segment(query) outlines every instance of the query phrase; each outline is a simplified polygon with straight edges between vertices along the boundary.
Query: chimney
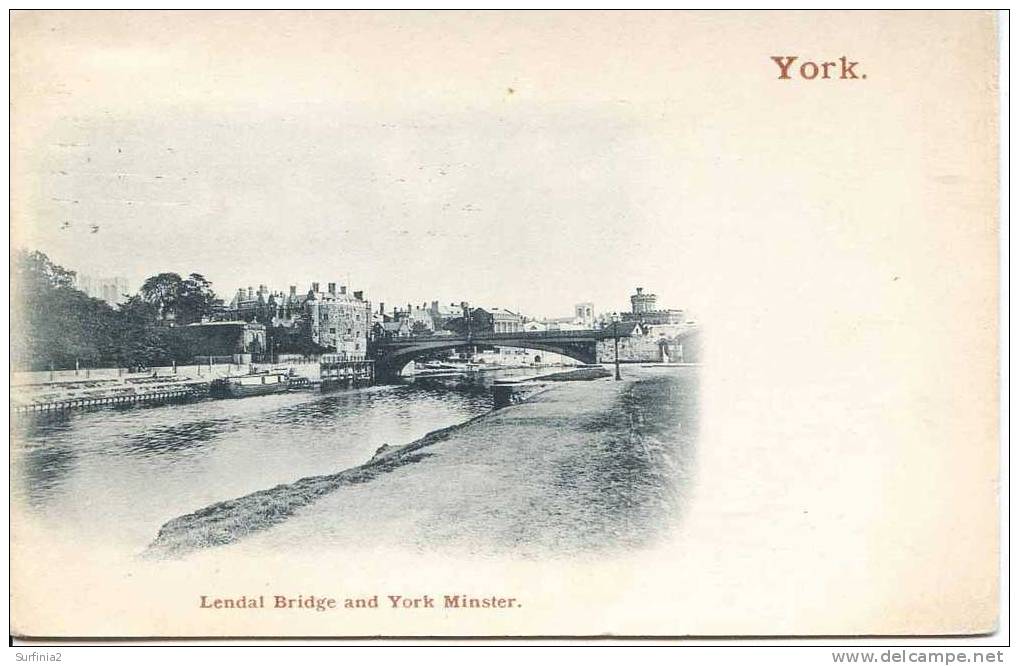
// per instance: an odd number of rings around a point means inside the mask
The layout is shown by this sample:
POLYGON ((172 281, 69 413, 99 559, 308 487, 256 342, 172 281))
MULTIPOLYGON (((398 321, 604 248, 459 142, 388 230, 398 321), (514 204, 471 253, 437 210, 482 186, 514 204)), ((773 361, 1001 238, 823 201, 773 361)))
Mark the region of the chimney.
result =
POLYGON ((353 295, 356 300, 363 301, 363 291, 358 290, 360 291, 355 291, 354 290, 353 295))
POLYGON ((347 293, 347 289, 346 285, 341 285, 340 288, 340 294, 342 295, 346 295, 347 293))
POLYGON ((290 285, 289 290, 290 296, 296 296, 296 292, 297 288, 296 285, 290 285))
POLYGON ((250 285, 247 289, 247 297, 249 300, 253 300, 254 296, 253 288, 250 285))
POLYGON ((636 294, 638 295, 642 294, 643 290, 643 288, 641 287, 636 287, 636 294))
POLYGON ((311 287, 311 291, 315 293, 319 293, 320 283, 318 282, 312 282, 311 287))
POLYGON ((385 311, 384 302, 380 302, 379 307, 379 314, 380 314, 384 315, 385 311))
POLYGON ((336 284, 335 282, 331 282, 329 283, 328 284, 328 293, 333 294, 337 293, 336 292, 336 284))

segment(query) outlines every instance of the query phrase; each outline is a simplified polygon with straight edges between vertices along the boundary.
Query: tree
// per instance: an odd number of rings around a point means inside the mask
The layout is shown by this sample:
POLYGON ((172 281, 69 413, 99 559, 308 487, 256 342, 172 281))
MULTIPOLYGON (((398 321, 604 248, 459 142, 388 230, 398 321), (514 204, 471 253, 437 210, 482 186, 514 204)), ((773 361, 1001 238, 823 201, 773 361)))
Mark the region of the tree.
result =
POLYGON ((118 325, 113 338, 113 355, 118 366, 133 368, 161 364, 169 355, 165 342, 156 325, 159 316, 158 307, 136 295, 120 305, 117 313, 118 325))
POLYGON ((179 274, 168 272, 164 272, 148 278, 143 284, 139 293, 144 300, 157 308, 159 318, 165 319, 175 313, 183 281, 179 274))
POLYGON ((11 354, 14 367, 44 369, 51 366, 55 368, 72 368, 79 362, 92 366, 99 365, 108 359, 112 346, 111 338, 116 326, 116 314, 109 305, 74 288, 75 273, 55 264, 44 254, 38 251, 28 252, 21 250, 15 255, 12 281, 12 303, 11 354))
POLYGON ((54 264, 43 252, 19 250, 16 255, 15 262, 15 271, 18 286, 29 289, 37 289, 74 288, 76 273, 54 264))
POLYGON ((209 281, 200 274, 192 272, 186 280, 176 273, 166 272, 148 278, 142 286, 140 293, 143 299, 157 308, 159 317, 164 320, 171 320, 180 326, 195 322, 212 313, 213 306, 216 296, 209 281))
POLYGON ((200 274, 192 272, 187 279, 181 282, 178 298, 176 316, 178 321, 185 323, 200 321, 205 317, 211 314, 216 297, 209 281, 200 274))
POLYGON ((20 250, 12 260, 11 337, 11 358, 13 367, 24 369, 73 369, 79 362, 86 367, 112 366, 127 367, 162 365, 174 360, 190 359, 193 354, 186 339, 158 325, 169 318, 180 324, 192 323, 211 313, 215 299, 210 282, 198 273, 191 273, 186 280, 174 273, 161 273, 146 280, 140 292, 115 309, 102 300, 92 298, 75 288, 75 273, 55 264, 43 253, 20 250))

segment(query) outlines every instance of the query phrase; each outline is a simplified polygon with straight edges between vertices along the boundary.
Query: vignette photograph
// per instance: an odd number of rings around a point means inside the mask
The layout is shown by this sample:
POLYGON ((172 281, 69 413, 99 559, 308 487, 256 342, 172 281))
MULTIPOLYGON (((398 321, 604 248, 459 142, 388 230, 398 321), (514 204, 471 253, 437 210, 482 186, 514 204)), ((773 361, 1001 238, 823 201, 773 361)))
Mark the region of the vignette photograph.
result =
POLYGON ((786 647, 790 661, 1001 661, 1008 642, 1005 543, 1008 458, 1002 456, 1007 321, 1002 314, 1003 123, 1007 123, 1007 14, 992 11, 366 10, 14 10, 9 11, 10 129, 10 637, 19 662, 92 645, 104 659, 125 659, 114 646, 153 647, 158 659, 173 659, 172 647, 263 645, 678 645, 713 664, 729 645, 786 647))

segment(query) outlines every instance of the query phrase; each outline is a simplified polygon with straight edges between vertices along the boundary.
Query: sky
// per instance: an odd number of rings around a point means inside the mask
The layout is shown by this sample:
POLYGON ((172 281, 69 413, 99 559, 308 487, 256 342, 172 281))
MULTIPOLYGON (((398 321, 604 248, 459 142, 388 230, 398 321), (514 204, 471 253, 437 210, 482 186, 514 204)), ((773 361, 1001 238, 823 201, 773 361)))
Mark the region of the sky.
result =
POLYGON ((310 281, 337 282, 366 291, 374 302, 470 301, 551 315, 569 313, 574 302, 594 300, 604 307, 621 307, 637 283, 652 289, 663 282, 653 278, 669 264, 668 249, 656 242, 658 221, 642 219, 632 201, 634 173, 619 173, 646 141, 633 125, 612 117, 577 120, 535 110, 526 115, 468 113, 421 122, 396 122, 308 113, 302 117, 270 116, 251 119, 217 116, 82 122, 45 146, 44 186, 34 204, 42 214, 37 243, 74 268, 93 275, 124 275, 135 286, 147 275, 166 270, 204 273, 225 295, 242 286, 265 284, 284 291, 291 283, 306 292, 310 281))
MULTIPOLYGON (((44 251, 65 267, 95 276, 124 276, 135 289, 147 276, 164 271, 203 273, 227 300, 238 288, 266 284, 272 291, 334 281, 364 292, 375 303, 469 302, 543 316, 568 316, 574 303, 592 300, 599 311, 625 309, 636 285, 659 294, 661 306, 690 307, 696 290, 684 284, 683 269, 699 251, 684 238, 682 194, 688 186, 681 163, 662 152, 663 130, 675 127, 668 98, 605 68, 609 55, 565 43, 567 54, 546 53, 526 30, 532 19, 508 23, 485 16, 450 27, 430 13, 407 18, 336 15, 325 27, 303 15, 285 15, 279 27, 261 17, 181 17, 161 23, 115 12, 100 19, 42 13, 20 17, 23 37, 13 45, 15 66, 29 70, 13 103, 23 139, 15 138, 13 210, 15 244, 44 251), (606 91, 589 95, 577 79, 604 83, 606 91), (439 27, 449 43, 435 43, 439 27)), ((703 122, 690 158, 702 158, 706 147, 703 122)))
MULTIPOLYGON (((827 24, 811 13, 501 12, 112 12, 14 12, 11 44, 11 244, 45 252, 60 265, 95 276, 124 276, 134 287, 156 272, 201 273, 228 299, 240 286, 307 289, 312 282, 346 284, 375 303, 468 302, 540 316, 569 316, 575 303, 592 301, 599 312, 626 309, 635 286, 658 294, 660 306, 690 309, 698 320, 723 319, 742 332, 769 320, 804 317, 804 293, 826 305, 830 292, 851 300, 846 313, 874 308, 889 273, 929 266, 910 231, 942 212, 938 199, 975 187, 951 145, 930 138, 951 135, 963 146, 980 146, 993 127, 958 120, 980 112, 982 82, 965 74, 969 62, 982 62, 983 47, 962 48, 950 71, 958 100, 943 110, 944 86, 916 74, 945 64, 917 44, 908 13, 873 15, 871 32, 848 39, 832 13, 827 24), (879 70, 865 82, 779 82, 767 54, 786 52, 792 43, 798 52, 859 51, 879 70)), ((960 44, 979 44, 985 18, 931 14, 924 19, 959 33, 960 44)))
MULTIPOLYGON (((682 533, 684 553, 705 543, 686 569, 702 598, 728 599, 757 588, 761 602, 748 617, 800 610, 825 632, 823 607, 837 590, 851 597, 840 609, 855 622, 945 625, 941 606, 918 614, 917 600, 937 596, 970 611, 975 590, 992 590, 999 399, 999 139, 996 20, 993 12, 728 12, 684 13, 415 12, 326 14, 13 12, 11 18, 11 232, 13 244, 42 250, 68 268, 138 280, 160 271, 203 272, 224 295, 239 286, 347 281, 375 302, 469 301, 544 316, 566 316, 580 300, 602 310, 624 307, 635 285, 657 292, 663 306, 690 307, 705 330, 704 370, 699 371, 696 507, 682 533), (867 80, 779 80, 771 56, 795 54, 805 59, 857 59, 867 80), (797 553, 779 569, 747 566, 746 548, 718 549, 719 538, 749 546, 768 567, 781 552, 797 553), (784 604, 783 592, 808 588, 820 594, 784 604), (718 585, 705 571, 738 572, 718 585), (731 556, 732 569, 718 568, 718 555, 731 556), (877 579, 885 596, 868 594, 877 579)), ((662 589, 658 566, 647 584, 662 589)))

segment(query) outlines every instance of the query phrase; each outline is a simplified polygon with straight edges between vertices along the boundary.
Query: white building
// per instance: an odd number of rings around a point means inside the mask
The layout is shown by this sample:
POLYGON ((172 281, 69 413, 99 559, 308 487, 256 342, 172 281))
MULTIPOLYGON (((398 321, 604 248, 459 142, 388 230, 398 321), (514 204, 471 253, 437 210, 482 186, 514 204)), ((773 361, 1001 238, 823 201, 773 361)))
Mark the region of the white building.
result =
POLYGON ((129 289, 126 278, 120 277, 96 278, 86 274, 77 274, 75 280, 76 288, 93 298, 101 299, 113 306, 127 301, 129 289))
POLYGON ((589 328, 593 327, 596 319, 594 304, 590 302, 583 302, 575 305, 575 320, 589 328))

